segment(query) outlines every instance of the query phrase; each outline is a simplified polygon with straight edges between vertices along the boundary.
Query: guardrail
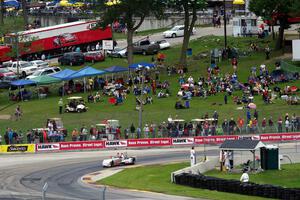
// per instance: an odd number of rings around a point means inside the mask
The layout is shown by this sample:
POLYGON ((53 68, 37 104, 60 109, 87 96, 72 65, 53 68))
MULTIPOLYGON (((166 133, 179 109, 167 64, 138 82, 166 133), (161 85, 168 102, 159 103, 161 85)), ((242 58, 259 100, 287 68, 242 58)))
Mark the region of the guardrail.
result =
POLYGON ((163 138, 141 139, 116 140, 110 141, 109 140, 83 141, 50 143, 36 144, 23 144, 1 145, 0 148, 0 153, 31 153, 40 152, 63 151, 92 150, 96 150, 114 148, 125 148, 148 147, 161 147, 172 146, 191 145, 220 144, 227 140, 249 139, 254 140, 260 140, 263 142, 300 141, 300 132, 295 133, 274 133, 257 135, 247 136, 230 135, 216 136, 199 136, 193 137, 171 138, 163 138))

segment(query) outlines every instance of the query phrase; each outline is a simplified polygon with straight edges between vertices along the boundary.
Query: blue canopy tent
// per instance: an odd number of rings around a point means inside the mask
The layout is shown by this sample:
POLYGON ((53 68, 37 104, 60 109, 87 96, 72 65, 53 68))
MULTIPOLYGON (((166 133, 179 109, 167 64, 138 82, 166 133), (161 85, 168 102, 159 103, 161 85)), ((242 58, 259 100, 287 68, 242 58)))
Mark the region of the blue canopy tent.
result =
POLYGON ((130 70, 131 69, 135 69, 139 68, 139 66, 147 67, 152 68, 156 67, 155 66, 154 64, 150 63, 142 62, 138 62, 140 63, 136 63, 129 65, 130 70))
POLYGON ((20 3, 16 0, 5 0, 4 3, 4 7, 14 7, 18 9, 19 7, 20 9, 20 3))
POLYGON ((67 77, 67 80, 74 79, 84 78, 83 81, 84 79, 84 93, 86 90, 86 80, 85 78, 88 77, 100 75, 107 73, 105 71, 96 69, 89 66, 87 66, 79 70, 67 77))
POLYGON ((106 69, 104 69, 106 72, 111 73, 115 73, 128 71, 128 68, 123 67, 119 66, 113 66, 111 67, 110 67, 106 69))
POLYGON ((115 73, 124 72, 128 72, 128 68, 119 66, 114 66, 110 67, 106 69, 104 69, 105 71, 112 74, 112 80, 113 78, 113 74, 115 73))
MULTIPOLYGON (((19 94, 22 101, 23 99, 23 94, 24 96, 23 92, 20 91, 20 88, 23 86, 27 85, 31 85, 36 84, 36 82, 31 80, 28 80, 22 79, 20 80, 12 81, 10 84, 14 86, 18 87, 19 91, 19 94)), ((25 94, 28 95, 30 96, 30 94, 25 94)))
POLYGON ((37 83, 31 80, 28 80, 22 79, 20 80, 13 81, 12 80, 11 85, 19 87, 23 86, 28 85, 36 84, 37 83))
POLYGON ((68 76, 69 78, 72 74, 76 73, 76 71, 69 69, 65 69, 61 71, 51 75, 49 76, 62 80, 62 81, 67 80, 69 80, 68 76))

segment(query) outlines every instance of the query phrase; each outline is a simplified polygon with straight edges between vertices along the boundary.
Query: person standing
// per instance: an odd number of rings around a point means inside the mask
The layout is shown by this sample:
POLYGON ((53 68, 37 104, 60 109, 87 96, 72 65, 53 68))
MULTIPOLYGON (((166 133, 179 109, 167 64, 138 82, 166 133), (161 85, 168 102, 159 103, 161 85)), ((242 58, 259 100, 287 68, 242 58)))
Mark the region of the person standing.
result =
POLYGON ((135 139, 134 135, 135 131, 135 128, 132 122, 130 129, 131 135, 132 140, 134 137, 135 139))
POLYGON ((232 62, 233 72, 236 73, 237 72, 237 68, 238 62, 236 57, 233 57, 232 62))
POLYGON ((193 146, 190 151, 190 156, 191 166, 192 168, 195 164, 196 166, 196 153, 194 147, 195 146, 193 146))
POLYGON ((289 118, 286 118, 285 122, 285 126, 286 132, 289 132, 290 123, 289 118))
POLYGON ((278 126, 278 132, 281 133, 282 131, 282 126, 283 122, 281 117, 280 116, 277 122, 278 126))
POLYGON ((137 129, 137 139, 141 138, 141 128, 139 126, 137 129))
POLYGON ((62 114, 63 106, 63 101, 61 97, 60 100, 58 102, 59 110, 59 114, 62 114))
POLYGON ((224 96, 224 104, 227 104, 228 100, 228 98, 226 94, 224 96))
POLYGON ((144 133, 144 137, 147 138, 149 138, 149 134, 150 130, 148 126, 148 125, 147 123, 143 129, 144 133))
POLYGON ((16 108, 15 113, 16 120, 17 122, 20 118, 21 121, 22 111, 20 106, 19 104, 16 108))

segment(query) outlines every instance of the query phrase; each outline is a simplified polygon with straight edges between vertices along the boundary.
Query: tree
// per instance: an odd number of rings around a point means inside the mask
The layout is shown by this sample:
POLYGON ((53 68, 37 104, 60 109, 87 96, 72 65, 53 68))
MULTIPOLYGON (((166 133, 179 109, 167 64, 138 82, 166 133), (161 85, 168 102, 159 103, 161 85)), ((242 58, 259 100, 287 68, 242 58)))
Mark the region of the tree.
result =
POLYGON ((3 25, 4 23, 4 0, 0 0, 0 25, 3 25))
POLYGON ((101 20, 101 24, 105 26, 108 25, 117 20, 120 21, 120 20, 126 25, 127 31, 127 50, 128 56, 127 54, 128 63, 131 64, 133 63, 133 36, 135 31, 140 27, 144 20, 146 16, 153 15, 159 18, 163 16, 163 12, 165 7, 164 0, 128 0, 118 1, 102 1, 101 4, 104 9, 102 13, 101 20), (138 21, 134 20, 138 17, 138 21))
POLYGON ((250 11, 254 12, 257 16, 261 16, 265 19, 273 19, 274 15, 279 22, 279 35, 277 41, 276 48, 280 50, 283 46, 284 30, 289 27, 288 20, 287 22, 288 16, 288 15, 294 8, 293 9, 294 4, 298 4, 300 3, 296 1, 298 0, 251 0, 249 5, 250 11))
POLYGON ((187 65, 187 59, 186 52, 188 48, 189 44, 190 37, 193 31, 197 18, 197 12, 206 8, 207 2, 206 0, 169 0, 168 2, 168 6, 179 12, 183 12, 184 14, 184 35, 180 58, 179 62, 181 66, 186 67, 187 65))

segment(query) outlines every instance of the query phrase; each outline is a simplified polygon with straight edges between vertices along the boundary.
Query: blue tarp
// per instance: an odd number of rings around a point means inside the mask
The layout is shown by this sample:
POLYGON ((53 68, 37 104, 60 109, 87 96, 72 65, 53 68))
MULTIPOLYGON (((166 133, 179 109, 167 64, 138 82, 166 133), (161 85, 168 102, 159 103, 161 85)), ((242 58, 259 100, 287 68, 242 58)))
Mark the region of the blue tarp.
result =
POLYGON ((5 0, 4 2, 4 6, 7 7, 12 7, 19 8, 20 7, 20 3, 16 0, 5 0))
POLYGON ((16 86, 21 87, 19 86, 30 85, 35 84, 37 83, 31 80, 28 80, 22 79, 20 80, 13 81, 9 84, 16 86))
POLYGON ((95 76, 103 74, 105 74, 105 71, 95 69, 91 67, 87 66, 81 69, 69 76, 68 76, 66 80, 75 79, 86 77, 95 76))
POLYGON ((135 69, 139 68, 139 66, 147 67, 151 68, 155 67, 155 65, 151 63, 141 62, 140 63, 136 63, 129 65, 130 70, 131 69, 135 69))
POLYGON ((77 72, 75 71, 70 69, 66 69, 64 70, 63 70, 59 72, 49 76, 56 78, 57 78, 63 81, 65 80, 69 80, 68 76, 69 77, 73 74, 77 72))
POLYGON ((123 67, 119 66, 113 66, 111 67, 110 67, 106 69, 103 69, 107 72, 112 73, 123 72, 128 71, 128 68, 123 67))

